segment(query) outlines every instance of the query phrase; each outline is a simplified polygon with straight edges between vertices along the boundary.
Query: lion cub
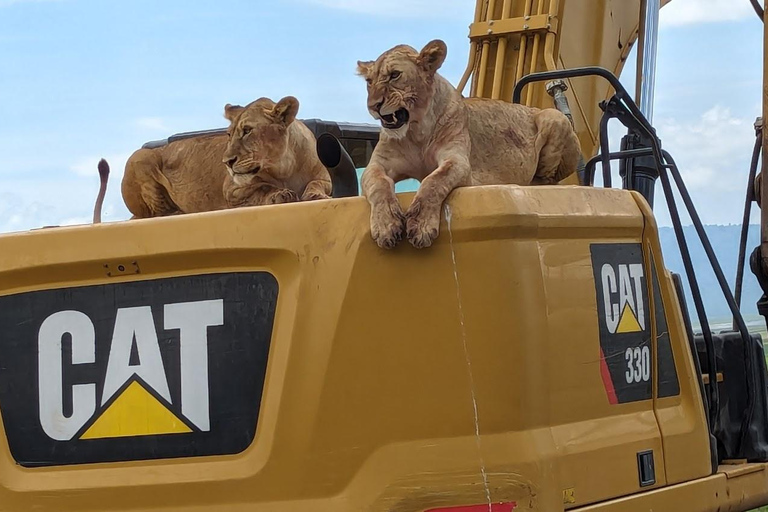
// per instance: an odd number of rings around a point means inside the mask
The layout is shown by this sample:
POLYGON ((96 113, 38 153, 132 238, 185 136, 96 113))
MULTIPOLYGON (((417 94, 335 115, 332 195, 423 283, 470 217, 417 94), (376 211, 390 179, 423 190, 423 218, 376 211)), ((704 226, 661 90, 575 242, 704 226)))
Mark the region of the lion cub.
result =
MULTIPOLYGON (((127 161, 122 184, 123 199, 134 219, 218 210, 230 208, 329 198, 331 193, 331 176, 317 156, 314 135, 304 124, 295 119, 299 106, 298 99, 288 96, 276 103, 266 98, 261 98, 243 107, 226 104, 224 115, 231 122, 226 134, 209 135, 179 140, 158 148, 137 150, 127 161)), ((100 218, 99 203, 93 219, 100 218)), ((102 178, 102 188, 106 189, 106 180, 102 178)))
POLYGON ((448 53, 444 41, 433 40, 419 52, 407 45, 399 45, 383 53, 376 61, 358 62, 358 72, 368 83, 368 108, 371 115, 380 121, 383 129, 370 161, 362 176, 362 189, 371 206, 371 235, 381 248, 393 248, 401 239, 404 233, 415 248, 429 247, 438 236, 442 203, 454 188, 465 186, 499 184, 555 184, 576 171, 580 151, 579 142, 567 118, 555 109, 538 109, 496 100, 473 98, 465 99, 447 80, 437 73, 448 53), (394 194, 394 183, 407 178, 416 178, 421 184, 410 207, 404 214, 394 194))

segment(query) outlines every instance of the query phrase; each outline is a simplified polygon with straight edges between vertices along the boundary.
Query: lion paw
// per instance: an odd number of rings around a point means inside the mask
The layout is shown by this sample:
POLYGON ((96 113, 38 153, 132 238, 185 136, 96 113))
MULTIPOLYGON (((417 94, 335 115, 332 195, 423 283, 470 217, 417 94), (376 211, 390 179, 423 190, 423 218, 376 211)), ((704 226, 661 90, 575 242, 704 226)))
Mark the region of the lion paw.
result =
POLYGON ((285 203, 298 202, 299 198, 297 194, 293 191, 288 189, 283 189, 274 193, 270 196, 269 201, 272 204, 280 204, 285 203))
POLYGON ((395 247, 402 238, 405 218, 397 202, 393 205, 377 208, 372 211, 371 220, 371 234, 378 246, 384 249, 390 249, 395 247))
POLYGON ((415 200, 406 213, 406 235, 409 241, 415 248, 420 249, 430 247, 439 234, 440 215, 439 210, 432 212, 423 208, 421 202, 415 200))
POLYGON ((308 192, 303 195, 301 199, 303 201, 309 201, 329 199, 332 197, 322 192, 308 192))

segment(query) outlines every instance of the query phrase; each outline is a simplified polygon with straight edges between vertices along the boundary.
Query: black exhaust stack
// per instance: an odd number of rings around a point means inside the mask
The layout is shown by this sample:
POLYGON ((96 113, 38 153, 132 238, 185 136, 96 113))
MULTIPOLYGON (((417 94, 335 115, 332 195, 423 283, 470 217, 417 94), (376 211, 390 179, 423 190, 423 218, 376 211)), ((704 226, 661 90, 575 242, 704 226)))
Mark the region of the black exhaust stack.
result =
POLYGON ((318 157, 330 173, 332 182, 332 197, 337 198, 358 196, 358 184, 357 171, 352 159, 340 142, 334 135, 326 132, 320 135, 317 139, 316 145, 318 157))

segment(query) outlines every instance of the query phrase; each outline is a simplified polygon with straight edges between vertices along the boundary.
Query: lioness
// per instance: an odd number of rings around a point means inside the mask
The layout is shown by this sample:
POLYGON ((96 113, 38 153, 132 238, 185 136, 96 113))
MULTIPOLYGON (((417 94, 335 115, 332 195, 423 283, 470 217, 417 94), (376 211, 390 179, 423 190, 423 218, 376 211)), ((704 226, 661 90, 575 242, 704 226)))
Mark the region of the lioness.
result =
MULTIPOLYGON (((243 107, 226 104, 223 115, 231 122, 226 133, 177 140, 159 148, 137 150, 127 161, 122 184, 123 200, 134 218, 142 218, 219 210, 229 208, 329 198, 331 191, 331 177, 317 156, 314 135, 304 124, 295 119, 299 106, 298 99, 288 96, 276 103, 263 97, 243 107)), ((106 189, 106 181, 102 181, 102 187, 106 189)))
POLYGON ((302 122, 295 120, 299 107, 298 99, 288 96, 276 103, 266 98, 258 99, 245 107, 225 105, 225 116, 231 122, 228 132, 229 139, 222 159, 229 172, 224 185, 224 195, 229 207, 281 203, 303 200, 328 199, 332 189, 330 174, 318 158, 314 134, 302 122))
POLYGON ((362 189, 371 206, 371 235, 381 248, 393 248, 401 238, 404 230, 411 244, 417 248, 429 247, 438 236, 442 203, 452 190, 460 186, 498 184, 555 184, 576 171, 580 151, 579 142, 567 118, 555 109, 538 109, 496 100, 465 98, 437 72, 446 58, 447 48, 443 41, 433 39, 419 52, 407 45, 399 45, 385 52, 375 61, 358 62, 358 72, 368 83, 368 108, 371 115, 380 121, 383 128, 380 139, 362 176, 362 189), (407 178, 414 178, 422 182, 412 203, 404 215, 394 193, 394 183, 407 178))

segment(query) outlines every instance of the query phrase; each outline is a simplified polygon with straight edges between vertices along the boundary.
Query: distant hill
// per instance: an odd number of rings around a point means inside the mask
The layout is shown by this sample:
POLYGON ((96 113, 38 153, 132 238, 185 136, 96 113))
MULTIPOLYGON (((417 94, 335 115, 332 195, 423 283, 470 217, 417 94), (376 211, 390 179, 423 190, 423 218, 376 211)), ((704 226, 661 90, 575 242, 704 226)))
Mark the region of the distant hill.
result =
MULTIPOLYGON (((711 319, 729 317, 730 312, 693 226, 685 226, 684 231, 691 253, 693 264, 702 293, 707 316, 711 319)), ((738 248, 741 225, 706 225, 705 229, 732 291, 734 286, 738 259, 738 248)), ((760 241, 760 229, 758 225, 750 225, 748 235, 745 272, 742 303, 742 311, 744 315, 757 315, 756 302, 762 293, 756 280, 749 268, 748 257, 760 241)), ((665 264, 670 271, 680 274, 685 282, 687 303, 694 321, 696 317, 676 238, 672 228, 663 227, 658 230, 665 264)))

